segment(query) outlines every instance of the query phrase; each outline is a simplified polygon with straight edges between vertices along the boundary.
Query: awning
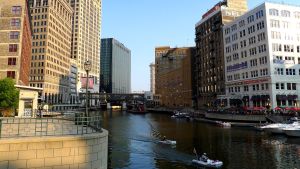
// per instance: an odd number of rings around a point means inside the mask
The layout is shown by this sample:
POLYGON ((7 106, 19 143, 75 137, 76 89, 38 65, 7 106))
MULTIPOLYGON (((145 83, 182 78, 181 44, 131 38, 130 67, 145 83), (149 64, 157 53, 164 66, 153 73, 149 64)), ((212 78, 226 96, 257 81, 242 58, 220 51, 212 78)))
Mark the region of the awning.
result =
POLYGON ((297 95, 287 95, 287 100, 295 100, 299 97, 297 95))
POLYGON ((276 100, 287 100, 287 96, 285 95, 276 95, 276 100))

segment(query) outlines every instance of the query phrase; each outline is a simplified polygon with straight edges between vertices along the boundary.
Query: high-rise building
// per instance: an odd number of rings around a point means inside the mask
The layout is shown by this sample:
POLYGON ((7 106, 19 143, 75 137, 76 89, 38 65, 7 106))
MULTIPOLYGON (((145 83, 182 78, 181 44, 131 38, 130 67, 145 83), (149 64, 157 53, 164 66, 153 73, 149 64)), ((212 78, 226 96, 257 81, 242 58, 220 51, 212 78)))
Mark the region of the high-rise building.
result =
POLYGON ((16 84, 20 85, 24 85, 28 86, 29 84, 30 61, 31 55, 31 30, 30 23, 29 12, 27 8, 27 0, 11 0, 7 1, 3 0, 0 0, 0 79, 8 77, 12 78, 16 80, 16 84))
POLYGON ((210 106, 216 99, 218 95, 225 95, 225 84, 224 61, 224 56, 223 49, 224 45, 223 40, 223 34, 222 27, 231 21, 243 14, 247 11, 247 0, 224 0, 216 5, 206 13, 202 17, 202 18, 196 25, 196 52, 194 61, 195 72, 192 72, 195 74, 196 90, 195 95, 198 107, 206 106, 210 106))
POLYGON ((101 39, 101 59, 100 64, 101 62, 100 86, 100 90, 101 92, 112 93, 131 93, 131 51, 122 44, 115 39, 111 38, 106 38, 108 39, 101 39))
POLYGON ((155 94, 155 65, 156 64, 152 63, 149 65, 150 69, 150 92, 153 94, 155 94))
POLYGON ((156 47, 155 50, 155 91, 155 95, 159 96, 160 101, 160 105, 172 108, 173 107, 192 107, 192 95, 191 64, 191 60, 194 48, 190 47, 177 48, 163 47, 156 47))
MULTIPOLYGON (((93 90, 90 90, 90 92, 99 92, 99 87, 100 65, 100 47, 101 17, 101 0, 69 0, 72 7, 74 11, 73 19, 72 46, 72 53, 71 55, 72 59, 76 60, 78 65, 78 72, 79 78, 78 76, 79 82, 79 86, 81 86, 81 81, 85 79, 86 75, 86 70, 85 72, 84 65, 85 61, 90 60, 92 64, 91 72, 89 70, 89 75, 93 80, 93 90)), ((84 86, 82 86, 82 87, 84 91, 84 86)))
POLYGON ((299 107, 300 71, 300 7, 293 5, 287 5, 276 3, 270 3, 266 2, 250 11, 224 27, 224 40, 225 44, 224 49, 225 54, 226 96, 219 101, 227 100, 228 105, 271 108, 282 107, 299 107))
POLYGON ((71 48, 72 26, 72 20, 73 10, 66 0, 29 0, 29 4, 32 21, 31 21, 33 33, 32 40, 32 58, 30 74, 30 86, 43 88, 43 93, 46 102, 51 104, 60 103, 68 103, 70 96, 69 80, 70 68, 71 48))

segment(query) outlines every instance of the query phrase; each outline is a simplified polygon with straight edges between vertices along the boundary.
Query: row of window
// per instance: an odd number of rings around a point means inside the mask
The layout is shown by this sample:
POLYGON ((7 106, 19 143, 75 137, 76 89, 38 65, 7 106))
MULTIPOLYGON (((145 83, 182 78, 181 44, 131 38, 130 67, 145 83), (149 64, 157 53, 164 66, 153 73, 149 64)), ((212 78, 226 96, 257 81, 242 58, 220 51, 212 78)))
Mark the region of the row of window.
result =
MULTIPOLYGON (((290 68, 286 68, 285 70, 285 74, 284 73, 284 68, 275 68, 275 74, 279 75, 297 75, 296 73, 296 69, 290 68)), ((299 74, 300 76, 300 68, 298 71, 298 76, 299 74)))
POLYGON ((252 87, 252 91, 258 91, 263 90, 261 91, 269 90, 269 84, 265 83, 261 84, 257 84, 247 86, 249 85, 242 86, 230 87, 229 86, 228 91, 229 93, 240 92, 249 92, 249 87, 252 87))
MULTIPOLYGON (((287 10, 281 10, 283 11, 279 12, 279 10, 272 8, 273 9, 269 9, 269 15, 274 16, 279 16, 280 13, 281 15, 283 17, 291 17, 291 12, 287 10)), ((300 12, 296 11, 295 13, 294 11, 294 17, 298 19, 300 19, 300 12)))
POLYGON ((296 83, 276 83, 276 89, 279 90, 297 90, 296 83))
MULTIPOLYGON (((294 51, 294 45, 292 44, 285 44, 273 43, 272 46, 272 51, 275 52, 283 52, 281 51, 285 52, 289 52, 293 53, 294 51), (282 47, 283 45, 283 49, 282 47)), ((300 45, 298 45, 296 46, 297 52, 298 53, 300 53, 300 45)))
MULTIPOLYGON (((250 76, 251 78, 255 78, 261 76, 259 77, 268 76, 269 74, 268 69, 266 68, 264 69, 260 69, 259 71, 257 70, 250 71, 250 76)), ((245 72, 241 74, 238 73, 233 75, 228 75, 227 77, 227 81, 230 81, 243 79, 247 79, 249 78, 248 74, 249 76, 248 72, 245 72)))
MULTIPOLYGON (((233 32, 237 30, 237 24, 235 24, 230 27, 232 28, 229 28, 225 29, 225 35, 230 34, 228 33, 233 32)), ((256 13, 256 19, 259 19, 263 17, 264 16, 264 12, 265 11, 261 10, 257 12, 256 13)), ((248 24, 254 22, 255 18, 254 15, 251 15, 247 17, 247 20, 248 24)), ((241 20, 240 22, 239 20, 239 27, 241 27, 245 26, 245 20, 241 20)), ((263 26, 264 28, 264 24, 262 20, 262 23, 260 23, 257 25, 258 29, 258 30, 262 28, 263 26)), ((253 29, 252 27, 251 29, 253 29)), ((249 28, 248 29, 249 31, 249 28)), ((255 29, 254 30, 255 32, 255 29)), ((244 35, 245 37, 245 34, 244 35)))

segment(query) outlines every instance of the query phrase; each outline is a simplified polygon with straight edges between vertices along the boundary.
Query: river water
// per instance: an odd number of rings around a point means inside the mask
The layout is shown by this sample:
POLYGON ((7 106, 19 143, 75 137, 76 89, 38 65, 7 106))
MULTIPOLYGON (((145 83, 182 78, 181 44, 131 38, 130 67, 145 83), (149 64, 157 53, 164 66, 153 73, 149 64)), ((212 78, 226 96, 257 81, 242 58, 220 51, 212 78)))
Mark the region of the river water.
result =
POLYGON ((196 157, 193 153, 194 146, 199 154, 206 152, 210 158, 223 161, 224 165, 222 168, 233 169, 300 169, 300 138, 288 138, 284 136, 272 135, 245 128, 223 128, 209 124, 188 121, 181 119, 172 119, 169 115, 159 114, 136 115, 118 111, 112 111, 108 112, 102 112, 103 116, 103 127, 109 131, 109 168, 118 169, 193 169, 198 167, 192 164, 191 160, 196 157), (159 136, 166 136, 168 139, 177 140, 176 148, 169 145, 163 145, 158 143, 159 136))

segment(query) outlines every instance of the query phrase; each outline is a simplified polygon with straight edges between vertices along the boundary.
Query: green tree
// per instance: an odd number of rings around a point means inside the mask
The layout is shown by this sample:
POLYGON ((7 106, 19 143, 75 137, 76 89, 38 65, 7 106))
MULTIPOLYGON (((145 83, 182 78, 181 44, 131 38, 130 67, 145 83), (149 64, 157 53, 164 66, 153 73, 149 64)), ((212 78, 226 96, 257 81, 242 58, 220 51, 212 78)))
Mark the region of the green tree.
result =
POLYGON ((0 80, 0 110, 7 109, 14 109, 18 108, 19 98, 19 90, 14 86, 15 84, 14 80, 10 78, 7 78, 0 80))

